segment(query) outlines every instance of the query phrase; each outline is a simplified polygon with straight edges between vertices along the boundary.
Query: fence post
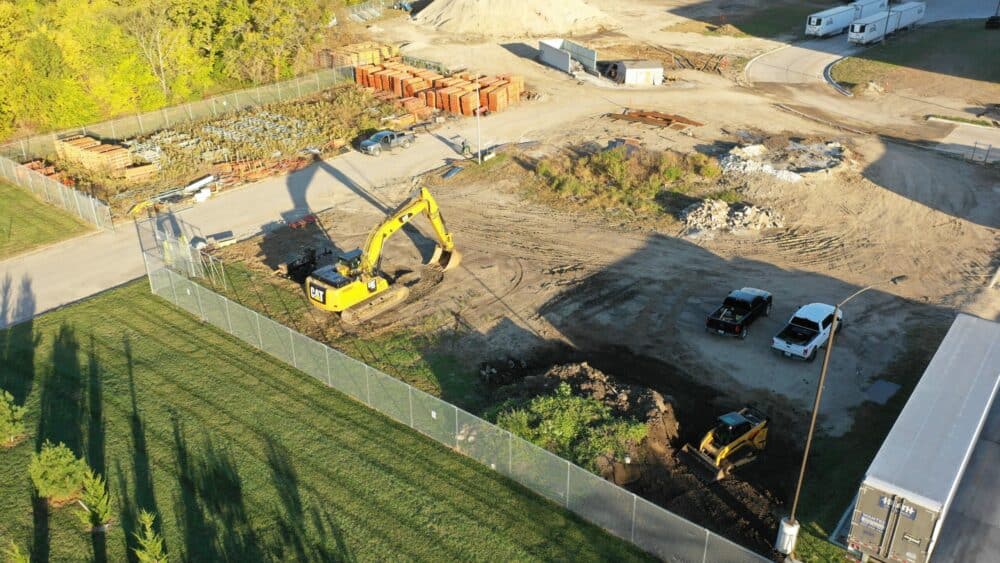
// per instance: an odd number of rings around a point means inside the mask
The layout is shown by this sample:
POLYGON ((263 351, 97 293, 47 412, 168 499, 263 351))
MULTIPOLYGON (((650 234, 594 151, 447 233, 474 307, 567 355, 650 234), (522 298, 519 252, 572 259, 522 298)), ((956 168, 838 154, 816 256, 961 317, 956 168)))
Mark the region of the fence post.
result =
POLYGON ((364 364, 366 368, 365 370, 366 380, 366 404, 371 407, 370 388, 370 379, 371 377, 369 372, 372 368, 366 364, 364 364))
POLYGON ((144 129, 141 116, 141 113, 137 113, 136 116, 140 131, 140 135, 145 135, 144 129))
POLYGON ((707 550, 709 539, 710 531, 706 528, 704 528, 705 534, 705 539, 704 543, 702 563, 707 563, 707 550))
POLYGON ((199 286, 195 284, 195 292, 196 299, 198 306, 200 315, 203 322, 207 322, 207 318, 204 311, 200 297, 200 293, 197 289, 199 286))
POLYGON ((636 514, 637 496, 632 492, 633 500, 632 513, 631 520, 630 543, 634 544, 635 522, 636 518, 636 514))
POLYGON ((91 205, 92 214, 94 219, 94 225, 102 226, 97 216, 95 198, 89 196, 89 200, 91 205))
POLYGON ((77 191, 74 190, 73 193, 78 215, 81 219, 84 219, 83 211, 80 205, 79 198, 81 194, 77 191))
POLYGON ((298 369, 297 360, 294 348, 294 331, 286 326, 286 330, 288 330, 290 342, 290 346, 292 358, 292 363, 294 368, 298 369))
POLYGON ((227 319, 228 332, 231 336, 233 333, 233 329, 231 319, 231 315, 229 310, 229 306, 230 300, 223 296, 225 306, 225 310, 227 319))
POLYGON ((324 344, 326 366, 327 386, 332 386, 332 378, 330 362, 330 348, 324 344))
MULTIPOLYGON (((408 399, 410 415, 409 420, 409 425, 412 429, 414 426, 413 416, 412 393, 412 386, 408 385, 408 399)), ((456 413, 456 427, 457 425, 457 411, 456 413)))
POLYGON ((260 314, 255 311, 253 311, 255 315, 256 325, 257 326, 259 349, 263 351, 262 336, 260 325, 260 314))
POLYGON ((113 118, 110 123, 111 130, 113 139, 118 140, 118 137, 116 131, 115 124, 114 126, 115 121, 113 118))
POLYGON ((570 484, 571 465, 569 461, 566 461, 566 472, 565 505, 568 509, 569 506, 570 484))
POLYGON ((168 279, 171 287, 172 293, 174 297, 173 304, 177 305, 179 301, 177 296, 176 289, 174 285, 173 280, 174 273, 168 269, 167 271, 168 275, 168 279))
POLYGON ((513 437, 512 433, 508 431, 508 475, 513 475, 512 462, 512 443, 513 437))

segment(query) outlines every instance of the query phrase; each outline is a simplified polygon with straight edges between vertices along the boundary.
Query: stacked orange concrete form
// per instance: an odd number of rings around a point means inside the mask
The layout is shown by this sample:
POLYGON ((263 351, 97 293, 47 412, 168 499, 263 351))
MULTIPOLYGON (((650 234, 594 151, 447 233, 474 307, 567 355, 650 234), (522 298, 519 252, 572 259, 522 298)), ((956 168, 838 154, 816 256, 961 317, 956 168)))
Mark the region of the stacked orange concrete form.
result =
POLYGON ((446 77, 433 71, 410 66, 395 60, 388 60, 378 64, 359 65, 355 69, 355 80, 360 85, 374 90, 376 98, 394 103, 419 120, 426 119, 435 109, 459 115, 473 116, 480 107, 492 112, 504 111, 510 105, 517 103, 524 91, 524 77, 508 74, 489 76, 480 76, 465 72, 446 77))

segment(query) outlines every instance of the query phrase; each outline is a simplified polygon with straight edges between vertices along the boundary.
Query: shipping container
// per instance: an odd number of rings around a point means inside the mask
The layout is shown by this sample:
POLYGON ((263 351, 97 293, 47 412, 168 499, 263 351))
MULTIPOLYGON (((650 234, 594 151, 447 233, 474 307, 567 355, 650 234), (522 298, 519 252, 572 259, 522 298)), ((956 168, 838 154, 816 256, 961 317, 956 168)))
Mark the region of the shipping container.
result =
POLYGON ((868 17, 860 19, 851 24, 848 38, 849 42, 859 44, 867 44, 882 40, 887 36, 902 29, 910 28, 923 18, 926 9, 925 2, 909 2, 892 7, 887 11, 878 13, 868 17))
POLYGON ((941 529, 990 410, 1000 381, 1000 324, 961 314, 952 325, 869 467, 860 486, 851 520, 848 542, 849 548, 872 561, 926 563, 931 557, 941 529))
POLYGON ((859 19, 887 10, 888 0, 858 0, 847 5, 831 8, 808 16, 806 25, 805 34, 813 36, 824 37, 846 32, 851 24, 859 19))

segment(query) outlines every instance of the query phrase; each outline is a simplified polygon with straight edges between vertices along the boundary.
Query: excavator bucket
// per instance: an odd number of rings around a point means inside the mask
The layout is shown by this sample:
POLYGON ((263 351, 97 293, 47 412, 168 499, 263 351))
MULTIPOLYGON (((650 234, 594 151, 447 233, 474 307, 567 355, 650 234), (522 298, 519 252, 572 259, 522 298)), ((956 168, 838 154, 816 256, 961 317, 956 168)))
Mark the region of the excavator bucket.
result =
POLYGON ((690 468, 697 478, 706 483, 713 483, 723 479, 729 475, 727 470, 716 465, 713 458, 702 452, 697 447, 690 444, 685 444, 678 455, 679 459, 688 467, 690 468))
POLYGON ((440 245, 436 246, 431 259, 430 264, 439 266, 443 271, 447 271, 456 267, 461 263, 461 255, 457 250, 445 251, 440 245))

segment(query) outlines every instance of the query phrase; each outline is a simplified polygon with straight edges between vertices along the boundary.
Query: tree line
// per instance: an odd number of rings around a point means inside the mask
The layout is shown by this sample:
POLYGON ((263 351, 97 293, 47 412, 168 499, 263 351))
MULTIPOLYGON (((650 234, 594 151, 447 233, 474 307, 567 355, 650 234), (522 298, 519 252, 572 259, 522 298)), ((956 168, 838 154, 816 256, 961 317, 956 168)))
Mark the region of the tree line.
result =
POLYGON ((199 98, 223 90, 286 79, 310 67, 314 48, 323 40, 339 0, 87 0, 0 0, 0 138, 5 138, 20 130, 37 131, 72 127, 122 114, 146 111, 199 98))

